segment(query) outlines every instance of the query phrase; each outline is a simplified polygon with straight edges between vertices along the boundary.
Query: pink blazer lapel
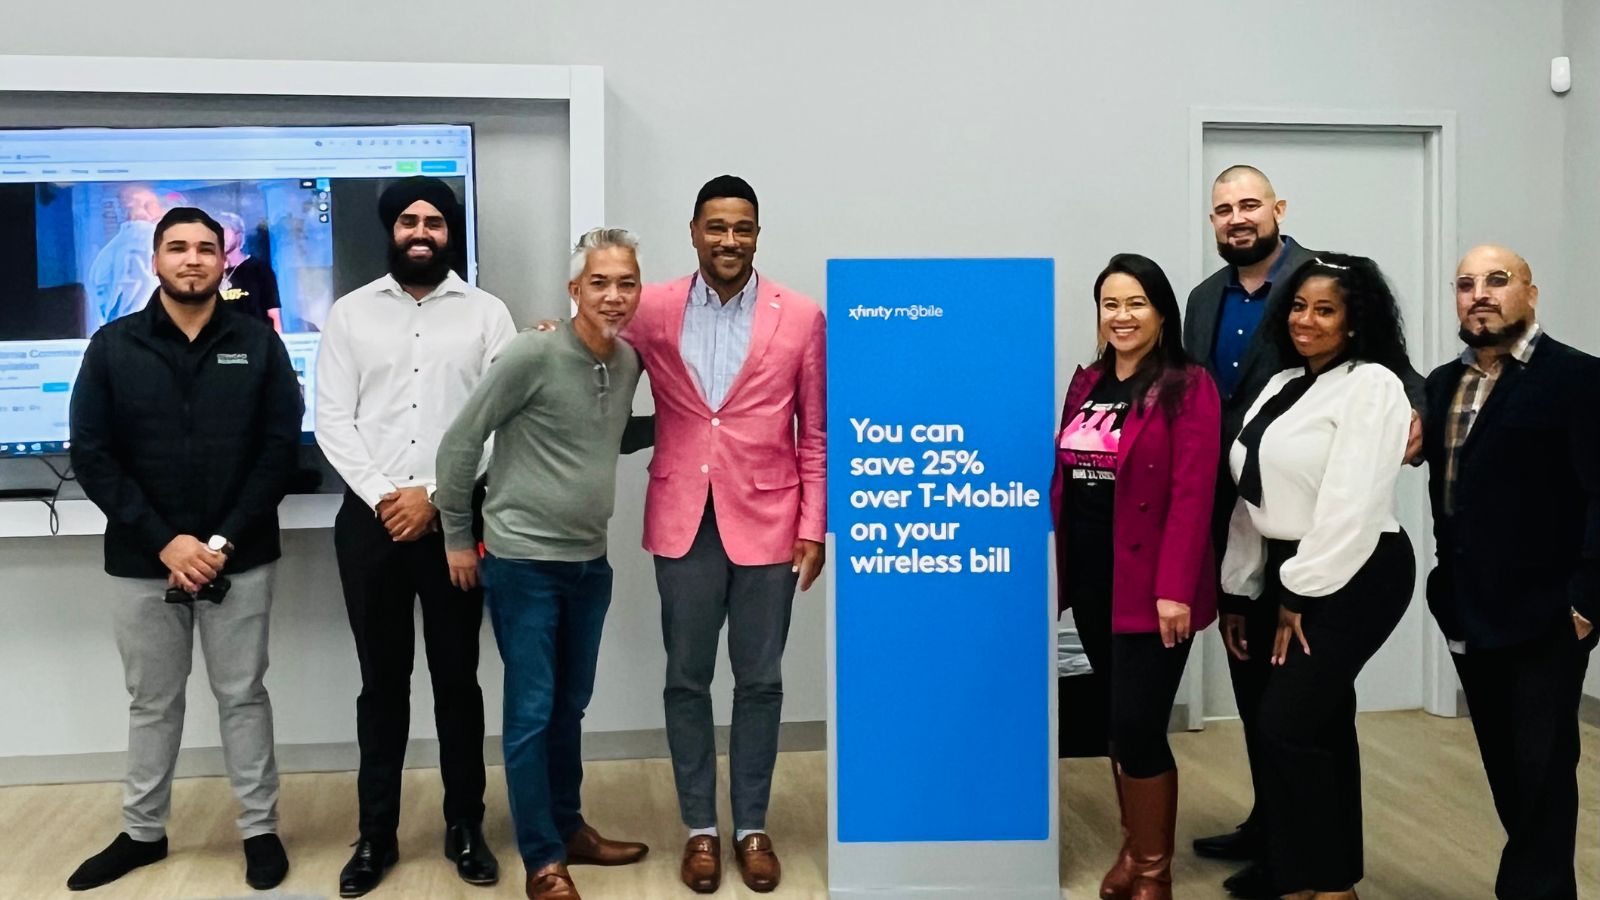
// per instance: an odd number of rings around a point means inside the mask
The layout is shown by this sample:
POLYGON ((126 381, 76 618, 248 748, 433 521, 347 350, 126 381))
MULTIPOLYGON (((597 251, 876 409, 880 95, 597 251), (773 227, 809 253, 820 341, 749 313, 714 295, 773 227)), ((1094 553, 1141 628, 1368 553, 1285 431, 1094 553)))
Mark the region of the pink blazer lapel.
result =
POLYGON ((1137 403, 1133 405, 1124 421, 1118 444, 1117 465, 1117 474, 1119 481, 1122 476, 1122 469, 1131 455, 1131 450, 1138 437, 1152 416, 1160 413, 1153 402, 1154 398, 1152 394, 1147 394, 1144 398, 1142 409, 1137 403))
MULTIPOLYGON (((694 275, 673 283, 667 287, 664 295, 666 299, 665 312, 661 319, 663 332, 660 336, 664 344, 681 350, 681 337, 689 294, 695 280, 694 275)), ((681 366, 681 352, 679 356, 681 366)))
POLYGON ((1057 428, 1064 428, 1075 412, 1080 407, 1099 381, 1101 373, 1097 370, 1079 366, 1075 371, 1072 379, 1069 383, 1069 390, 1064 401, 1062 418, 1057 428))
MULTIPOLYGON (((747 356, 729 389, 724 404, 732 399, 758 366, 780 324, 782 313, 783 299, 782 292, 768 280, 762 278, 758 284, 755 313, 747 356)), ((680 310, 680 328, 682 315, 680 310)))

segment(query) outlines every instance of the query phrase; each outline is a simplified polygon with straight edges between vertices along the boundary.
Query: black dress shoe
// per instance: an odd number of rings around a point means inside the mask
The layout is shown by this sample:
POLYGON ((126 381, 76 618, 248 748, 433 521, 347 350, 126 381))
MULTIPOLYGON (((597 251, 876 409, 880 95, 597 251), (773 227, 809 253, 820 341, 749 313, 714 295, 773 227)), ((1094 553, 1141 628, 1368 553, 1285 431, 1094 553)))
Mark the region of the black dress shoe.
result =
POLYGON ((394 840, 380 841, 363 837, 356 842, 352 857, 341 870, 339 888, 340 896, 346 898, 362 896, 377 887, 382 880, 387 869, 393 866, 398 860, 397 846, 394 840))
POLYGON ((455 863, 459 877, 468 884, 484 886, 497 884, 498 878, 498 862, 488 847, 478 823, 457 823, 447 827, 444 846, 444 855, 455 863))
POLYGON ((165 836, 153 842, 138 841, 123 832, 106 848, 81 864, 68 879, 67 886, 69 890, 78 891, 88 890, 113 882, 134 869, 161 860, 167 856, 168 842, 165 836))
POLYGON ((1272 887, 1270 875, 1266 866, 1259 863, 1252 863, 1224 881, 1223 886, 1230 896, 1244 900, 1276 900, 1281 894, 1272 887))
POLYGON ((268 833, 243 840, 243 848, 246 861, 246 881, 255 890, 268 890, 278 886, 288 874, 289 862, 283 845, 277 835, 268 833))
POLYGON ((1260 840, 1254 830, 1246 825, 1230 833, 1198 838, 1193 841, 1193 849, 1197 855, 1209 858, 1238 861, 1253 861, 1260 856, 1260 840))

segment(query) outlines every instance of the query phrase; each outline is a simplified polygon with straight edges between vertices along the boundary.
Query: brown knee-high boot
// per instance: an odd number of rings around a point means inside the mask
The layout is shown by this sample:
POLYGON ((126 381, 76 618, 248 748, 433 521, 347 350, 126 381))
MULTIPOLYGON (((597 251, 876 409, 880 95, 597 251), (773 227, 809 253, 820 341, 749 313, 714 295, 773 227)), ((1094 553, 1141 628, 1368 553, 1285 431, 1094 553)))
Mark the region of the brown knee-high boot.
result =
POLYGON ((1135 877, 1135 867, 1132 853, 1129 810, 1122 785, 1123 773, 1113 757, 1111 763, 1113 778, 1117 794, 1121 825, 1122 843, 1117 859, 1102 881, 1099 893, 1100 900, 1128 900, 1135 877))
POLYGON ((1121 781, 1128 818, 1134 878, 1128 900, 1172 900, 1171 873, 1175 840, 1175 826, 1179 775, 1175 769, 1155 777, 1142 779, 1122 776, 1121 781))

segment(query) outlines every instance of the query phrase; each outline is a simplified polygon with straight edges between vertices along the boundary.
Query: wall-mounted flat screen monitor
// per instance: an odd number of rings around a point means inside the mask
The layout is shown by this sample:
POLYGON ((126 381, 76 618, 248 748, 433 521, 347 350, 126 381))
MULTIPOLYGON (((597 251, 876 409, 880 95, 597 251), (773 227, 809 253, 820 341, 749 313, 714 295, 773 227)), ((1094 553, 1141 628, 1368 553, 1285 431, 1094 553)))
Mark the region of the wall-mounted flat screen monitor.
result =
POLYGON ((463 278, 476 283, 474 160, 471 126, 462 125, 382 125, 378 126, 0 130, 0 456, 60 453, 70 449, 67 405, 87 341, 101 325, 145 308, 159 285, 152 269, 153 229, 166 210, 180 205, 203 208, 224 227, 227 258, 221 298, 240 312, 261 318, 280 332, 300 377, 306 402, 303 431, 309 435, 314 421, 315 365, 321 327, 335 298, 384 274, 390 235, 377 216, 378 194, 394 180, 423 173, 446 180, 463 202, 466 229, 460 260, 463 278))

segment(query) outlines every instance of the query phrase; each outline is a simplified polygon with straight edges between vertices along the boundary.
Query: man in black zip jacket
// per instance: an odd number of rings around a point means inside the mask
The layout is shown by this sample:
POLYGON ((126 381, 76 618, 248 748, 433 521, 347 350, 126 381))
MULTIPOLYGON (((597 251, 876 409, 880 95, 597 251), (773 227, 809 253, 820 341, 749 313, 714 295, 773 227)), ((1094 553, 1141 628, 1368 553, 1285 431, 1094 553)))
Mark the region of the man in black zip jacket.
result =
POLYGON ((223 228, 204 212, 188 207, 170 210, 155 229, 153 267, 161 284, 144 309, 102 326, 86 349, 71 404, 71 459, 85 494, 106 514, 105 570, 111 577, 112 617, 131 702, 123 834, 72 873, 67 887, 80 891, 114 881, 132 869, 164 858, 172 779, 179 749, 196 628, 219 711, 221 738, 230 780, 239 801, 247 883, 258 889, 271 889, 284 879, 289 863, 277 833, 278 776, 274 758, 271 704, 262 680, 267 666, 268 624, 275 562, 280 555, 277 509, 294 473, 303 403, 285 346, 271 328, 217 302, 223 267, 223 228))

